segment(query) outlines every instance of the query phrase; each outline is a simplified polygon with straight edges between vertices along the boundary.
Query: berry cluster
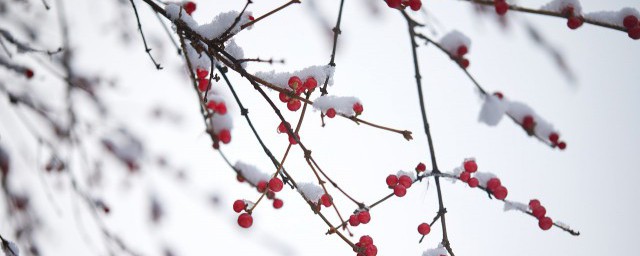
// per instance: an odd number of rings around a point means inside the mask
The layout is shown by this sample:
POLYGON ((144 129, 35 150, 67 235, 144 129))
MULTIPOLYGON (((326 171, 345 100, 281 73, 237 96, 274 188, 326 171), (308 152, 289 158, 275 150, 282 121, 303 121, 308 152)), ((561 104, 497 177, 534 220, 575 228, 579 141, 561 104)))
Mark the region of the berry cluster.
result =
MULTIPOLYGON (((477 172, 478 167, 476 162, 472 159, 468 159, 463 162, 463 166, 464 172, 460 173, 459 178, 461 181, 466 183, 472 188, 478 187, 480 185, 480 181, 475 177, 471 177, 472 174, 477 172)), ((508 192, 507 188, 502 185, 500 179, 494 177, 489 179, 486 183, 486 188, 488 192, 492 193, 495 198, 500 200, 504 200, 507 196, 508 192)))
POLYGON ((363 210, 355 213, 350 216, 348 221, 351 226, 357 226, 361 224, 366 224, 370 222, 371 218, 370 214, 368 210, 363 210))
POLYGON ((390 189, 393 189, 394 193, 397 197, 402 197, 406 195, 406 190, 411 187, 413 182, 412 178, 405 174, 401 174, 397 175, 391 174, 386 179, 386 183, 390 189))
MULTIPOLYGON (((536 122, 533 116, 531 115, 525 115, 521 121, 521 124, 524 130, 530 135, 534 135, 535 133, 536 122)), ((548 136, 549 141, 551 142, 553 147, 557 147, 562 150, 564 150, 567 146, 566 142, 560 140, 559 134, 556 132, 551 132, 548 136)))
POLYGON ((628 36, 633 39, 636 40, 640 39, 640 23, 637 17, 633 15, 629 15, 624 18, 623 23, 624 27, 627 28, 628 36))
POLYGON ((538 219, 539 223, 538 222, 539 227, 543 230, 548 230, 552 227, 553 223, 552 219, 546 216, 546 211, 545 207, 541 205, 540 201, 536 199, 532 199, 529 203, 529 208, 531 211, 533 216, 534 216, 538 219))
POLYGON ((502 16, 502 15, 506 14, 506 13, 509 8, 509 6, 507 2, 506 4, 506 0, 494 0, 494 4, 495 10, 497 14, 502 16))
POLYGON ((470 61, 464 57, 468 52, 468 47, 465 45, 460 45, 457 49, 454 56, 453 54, 452 57, 462 68, 466 69, 470 65, 470 61))
POLYGON ((291 76, 288 81, 288 85, 292 91, 286 92, 280 92, 279 98, 283 103, 287 103, 287 108, 291 111, 297 111, 302 105, 301 101, 293 97, 293 95, 300 96, 304 92, 311 93, 317 86, 317 80, 313 77, 307 77, 303 84, 301 79, 297 76, 291 76))
POLYGON ((183 3, 183 5, 182 6, 186 13, 190 15, 196 10, 196 4, 194 2, 190 1, 183 3))
POLYGON ((413 11, 417 11, 421 9, 422 4, 421 0, 385 0, 385 1, 390 8, 401 9, 405 9, 408 5, 413 11))
MULTIPOLYGON (((279 192, 284 188, 284 183, 278 177, 272 177, 268 182, 263 180, 259 182, 256 186, 257 190, 261 193, 266 193, 267 198, 273 200, 273 206, 275 209, 279 209, 283 206, 284 202, 282 200, 275 197, 275 193, 279 192)), ((252 225, 253 221, 249 208, 248 202, 244 200, 236 200, 233 205, 233 210, 238 213, 245 211, 245 213, 240 214, 238 218, 238 225, 244 228, 248 228, 252 225)), ((244 178, 240 175, 237 176, 238 181, 243 182, 244 178)))
POLYGON ((583 22, 583 17, 575 13, 574 7, 570 5, 568 5, 563 9, 561 13, 563 16, 567 17, 567 25, 570 29, 574 29, 574 30, 582 26, 583 22))
POLYGON ((376 256, 378 251, 376 246, 374 245, 373 240, 370 236, 366 235, 360 237, 359 242, 356 243, 356 248, 354 248, 354 251, 357 252, 357 256, 376 256))
POLYGON ((284 121, 278 126, 277 131, 279 133, 287 133, 289 136, 289 143, 294 145, 298 144, 297 143, 296 137, 299 141, 299 135, 297 132, 293 137, 292 135, 288 133, 288 129, 291 129, 291 127, 289 123, 285 121, 284 121))

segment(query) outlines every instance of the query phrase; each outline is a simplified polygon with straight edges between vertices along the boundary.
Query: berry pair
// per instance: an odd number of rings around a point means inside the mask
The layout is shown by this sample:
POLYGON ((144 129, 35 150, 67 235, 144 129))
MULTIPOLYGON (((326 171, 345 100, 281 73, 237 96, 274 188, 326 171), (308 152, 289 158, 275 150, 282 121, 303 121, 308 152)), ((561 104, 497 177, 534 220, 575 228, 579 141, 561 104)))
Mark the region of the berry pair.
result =
POLYGON ((451 57, 463 68, 466 69, 470 65, 470 61, 464 57, 468 52, 468 47, 465 45, 460 45, 457 49, 454 56, 451 57))
POLYGON ((210 85, 209 79, 207 77, 209 73, 207 70, 198 68, 197 70, 196 68, 196 74, 198 81, 198 90, 202 92, 204 92, 208 90, 210 85))
POLYGON ((366 224, 370 222, 371 218, 369 211, 365 210, 366 211, 360 211, 355 214, 353 214, 350 216, 348 221, 351 226, 357 226, 361 224, 366 224))
POLYGON ((632 39, 636 40, 640 39, 640 23, 637 16, 631 15, 627 15, 623 20, 623 24, 626 29, 627 29, 628 35, 632 39))
POLYGON ((494 0, 494 5, 496 13, 501 16, 505 15, 509 7, 508 3, 506 3, 506 0, 494 0))
POLYGON ((574 30, 582 26, 583 22, 584 22, 583 17, 575 13, 575 10, 573 6, 569 5, 562 10, 561 14, 566 17, 567 17, 567 25, 569 28, 574 30))
POLYGON ((289 143, 295 145, 297 144, 299 139, 300 139, 299 134, 296 133, 294 136, 288 133, 288 130, 292 128, 288 122, 281 122, 277 129, 278 133, 287 133, 289 136, 289 143))

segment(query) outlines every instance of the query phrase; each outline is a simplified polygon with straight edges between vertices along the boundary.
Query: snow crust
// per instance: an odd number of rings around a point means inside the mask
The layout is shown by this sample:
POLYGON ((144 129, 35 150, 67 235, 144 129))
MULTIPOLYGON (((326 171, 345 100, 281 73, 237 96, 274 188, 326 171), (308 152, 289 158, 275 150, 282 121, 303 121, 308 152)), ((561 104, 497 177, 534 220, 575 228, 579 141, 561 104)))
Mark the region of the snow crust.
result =
POLYGON ((540 8, 542 10, 560 13, 565 8, 571 5, 574 9, 574 13, 578 15, 582 15, 582 8, 580 2, 577 0, 554 0, 544 5, 540 8))
POLYGON ((640 12, 633 8, 627 7, 617 11, 603 11, 588 13, 583 16, 586 18, 592 20, 598 21, 604 23, 618 26, 623 27, 623 21, 626 16, 632 15, 636 17, 640 18, 640 12))
POLYGON ((441 38, 439 43, 449 54, 453 55, 457 55, 457 51, 459 47, 463 45, 470 49, 471 44, 471 40, 465 35, 457 30, 453 30, 441 38))
POLYGON ((270 179, 270 175, 261 171, 256 167, 253 165, 238 161, 234 166, 235 170, 236 168, 246 180, 255 185, 261 181, 267 181, 270 179))
POLYGON ((318 82, 318 86, 323 85, 327 77, 329 77, 328 84, 329 86, 333 85, 333 76, 335 71, 334 67, 327 65, 318 65, 305 68, 301 70, 290 72, 277 72, 273 71, 263 72, 256 72, 255 75, 256 76, 273 84, 281 88, 286 89, 290 89, 288 85, 289 78, 293 76, 297 76, 303 80, 309 77, 314 77, 318 82))
POLYGON ((347 116, 351 116, 355 115, 355 111, 353 110, 353 106, 356 102, 362 104, 358 98, 354 97, 345 97, 329 95, 324 95, 326 96, 321 96, 315 99, 313 105, 314 109, 319 110, 325 114, 328 109, 332 108, 338 113, 343 114, 347 116))
POLYGON ((304 196, 308 200, 312 202, 318 202, 324 193, 324 190, 320 186, 313 183, 308 183, 304 182, 302 183, 298 183, 298 188, 299 190, 304 196))

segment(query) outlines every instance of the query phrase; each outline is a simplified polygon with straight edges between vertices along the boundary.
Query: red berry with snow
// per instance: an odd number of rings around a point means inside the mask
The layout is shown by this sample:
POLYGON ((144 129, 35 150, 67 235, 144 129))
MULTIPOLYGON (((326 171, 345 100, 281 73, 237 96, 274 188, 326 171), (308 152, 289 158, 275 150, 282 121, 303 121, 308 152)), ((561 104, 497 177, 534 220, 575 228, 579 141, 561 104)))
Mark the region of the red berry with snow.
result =
POLYGON ((24 74, 26 78, 31 79, 34 75, 34 74, 33 70, 27 68, 27 69, 24 70, 24 74))
POLYGON ((566 145, 567 146, 565 142, 559 142, 557 145, 559 149, 563 150, 566 149, 566 145))
POLYGON ((633 39, 636 40, 640 39, 640 25, 628 30, 628 36, 633 39))
POLYGON ((498 15, 505 15, 509 8, 509 5, 504 0, 500 1, 501 0, 496 0, 494 3, 495 10, 498 15))
POLYGON ((257 185, 256 185, 258 192, 263 193, 266 191, 268 184, 266 181, 259 181, 257 185))
POLYGON ((288 81, 288 86, 295 91, 297 91, 298 88, 303 85, 302 81, 301 80, 298 76, 292 76, 288 81))
POLYGON ((287 107, 290 111, 294 111, 294 112, 300 109, 301 105, 302 105, 300 100, 296 99, 292 99, 287 103, 287 107))
POLYGON ((459 63, 461 67, 465 69, 469 67, 470 63, 471 62, 467 59, 463 58, 459 60, 459 63))
POLYGON ((420 10, 422 5, 421 0, 409 0, 408 3, 408 4, 413 11, 417 11, 420 10))
POLYGON ((393 188, 395 196, 402 197, 406 195, 406 187, 400 184, 398 184, 393 188))
POLYGON ((548 217, 543 217, 545 218, 539 219, 539 227, 543 230, 548 230, 552 227, 553 223, 552 219, 548 217))
POLYGON ((193 2, 190 1, 183 4, 183 7, 186 13, 190 15, 196 10, 196 4, 193 2))
POLYGON ((355 215, 351 215, 349 218, 349 224, 352 226, 358 226, 360 223, 360 221, 359 221, 357 216, 355 215))
POLYGON ((329 108, 326 112, 326 114, 325 115, 330 118, 334 118, 336 114, 336 112, 334 108, 329 108))
POLYGON ((207 79, 199 79, 198 82, 198 89, 202 92, 206 91, 209 87, 209 80, 207 79))
POLYGON ((208 75, 208 71, 207 70, 198 68, 197 70, 196 68, 196 74, 198 79, 206 79, 204 78, 208 75))
POLYGON ((310 92, 314 90, 317 86, 317 80, 313 77, 308 77, 305 81, 303 85, 305 89, 306 89, 310 92))
POLYGON ((225 129, 224 129, 222 130, 221 130, 217 136, 218 136, 219 140, 225 144, 228 144, 231 140, 231 135, 229 130, 225 129))
POLYGON ((324 205, 326 207, 330 207, 332 204, 332 197, 330 195, 326 194, 325 194, 321 196, 320 200, 323 206, 324 205))
POLYGON ((457 56, 461 57, 466 54, 468 53, 468 49, 467 46, 463 45, 462 45, 460 46, 459 46, 456 53, 457 53, 457 56))
POLYGON ((244 228, 249 228, 251 225, 252 227, 253 220, 252 216, 250 214, 246 213, 242 213, 238 218, 237 223, 238 221, 239 226, 240 226, 244 228))
POLYGON ((497 97, 497 98, 502 100, 504 97, 503 93, 499 92, 494 92, 493 95, 497 97))
POLYGON ((396 175, 390 174, 392 175, 387 176, 386 181, 386 183, 390 188, 396 186, 398 183, 398 177, 396 175))
POLYGON ((488 190, 492 192, 501 185, 501 181, 497 178, 492 178, 487 181, 487 186, 486 186, 488 190))
POLYGON ((419 225, 417 229, 420 234, 424 236, 430 233, 430 225, 426 223, 423 223, 419 225))
POLYGON ((548 138, 553 144, 557 144, 559 139, 559 135, 556 133, 555 132, 551 133, 548 137, 548 138))
POLYGON ((274 199, 273 203, 273 207, 276 209, 278 209, 282 208, 283 204, 283 200, 279 199, 275 198, 277 199, 274 199))
POLYGON ((420 163, 416 166, 415 170, 418 172, 422 172, 426 171, 426 165, 424 163, 420 163))
POLYGON ((582 18, 573 16, 574 17, 570 17, 567 22, 567 25, 569 28, 574 30, 578 28, 583 25, 583 20, 582 18))
POLYGON ((394 8, 399 9, 401 8, 401 2, 403 1, 399 0, 385 0, 385 1, 390 8, 394 8))
POLYGON ((360 223, 365 224, 369 223, 371 219, 370 213, 367 211, 362 211, 357 214, 357 217, 360 223))
POLYGON ((363 106, 359 103, 355 103, 352 108, 353 108, 353 109, 356 114, 356 115, 360 115, 363 111, 363 106))
POLYGON ((238 213, 245 209, 246 205, 244 201, 242 200, 236 200, 233 204, 233 210, 238 213))
POLYGON ((522 127, 529 133, 533 133, 534 127, 535 127, 535 123, 534 119, 531 115, 527 115, 523 118, 522 123, 522 127))
POLYGON ((413 182, 411 178, 410 177, 405 175, 401 175, 398 180, 398 183, 408 189, 409 188, 410 188, 413 182))
POLYGON ((469 187, 474 188, 478 186, 479 184, 479 180, 477 178, 473 177, 471 178, 469 178, 468 182, 467 182, 469 186, 469 187))
POLYGON ((534 206, 532 209, 532 213, 535 217, 539 219, 543 218, 546 214, 546 208, 544 206, 538 205, 539 206, 534 206))
POLYGON ((465 171, 460 174, 460 180, 466 183, 467 182, 469 181, 471 173, 470 175, 470 173, 465 171))
POLYGON ((632 15, 627 15, 623 20, 623 24, 625 28, 630 29, 631 29, 638 26, 638 19, 636 16, 632 15))
POLYGON ((495 197, 496 198, 500 200, 504 200, 507 196, 508 194, 508 190, 503 186, 498 186, 498 187, 494 189, 493 193, 495 197))
POLYGON ((466 160, 465 162, 464 160, 463 166, 466 172, 473 173, 477 171, 478 167, 476 162, 474 161, 476 160, 466 160))
POLYGON ((284 92, 280 92, 279 94, 279 98, 281 102, 286 103, 290 101, 291 99, 288 95, 288 94, 284 92))
POLYGON ((236 178, 238 182, 244 182, 245 180, 243 176, 239 174, 235 176, 237 177, 236 178))
POLYGON ((533 209, 538 206, 541 206, 541 204, 539 200, 537 199, 532 199, 532 201, 531 199, 529 203, 528 206, 529 204, 529 209, 530 209, 534 210, 533 209))
POLYGON ((254 17, 250 15, 249 17, 248 17, 250 21, 254 21, 256 19, 254 17))
POLYGON ((277 192, 281 191, 283 187, 283 183, 279 178, 275 177, 269 181, 269 189, 275 192, 277 192))

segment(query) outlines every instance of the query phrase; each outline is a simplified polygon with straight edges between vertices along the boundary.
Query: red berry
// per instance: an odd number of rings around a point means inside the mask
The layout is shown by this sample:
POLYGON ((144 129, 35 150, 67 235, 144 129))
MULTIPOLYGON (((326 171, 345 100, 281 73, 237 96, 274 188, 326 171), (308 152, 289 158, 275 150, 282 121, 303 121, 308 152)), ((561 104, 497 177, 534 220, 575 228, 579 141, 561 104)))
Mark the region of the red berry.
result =
POLYGON ((248 17, 250 21, 254 21, 256 19, 254 17, 250 15, 249 17, 248 17))
POLYGON ((32 78, 34 74, 33 70, 27 68, 27 69, 24 70, 24 74, 26 78, 27 77, 29 79, 31 79, 32 78))
POLYGON ((363 111, 363 106, 359 103, 355 103, 352 108, 353 108, 353 109, 356 114, 356 115, 360 115, 363 111))
POLYGON ((289 87, 295 91, 297 91, 298 87, 299 87, 303 84, 300 78, 296 76, 292 76, 288 81, 288 83, 289 87))
POLYGON ((392 175, 387 176, 386 181, 386 183, 390 188, 396 186, 398 183, 398 177, 396 175, 390 174, 392 175))
POLYGON ((567 22, 567 25, 569 28, 574 30, 580 27, 583 23, 583 22, 582 18, 573 16, 575 17, 570 17, 567 22))
POLYGON ((385 0, 387 4, 390 8, 393 8, 400 9, 402 0, 385 0))
POLYGON ((296 111, 300 108, 302 104, 301 104, 300 100, 296 99, 291 99, 287 104, 287 108, 291 111, 296 111))
POLYGON ((501 181, 497 178, 492 178, 488 180, 487 185, 487 189, 492 192, 501 185, 501 181))
POLYGON ((559 135, 557 133, 553 132, 548 136, 548 138, 553 144, 557 144, 558 143, 559 135))
POLYGON ((415 170, 418 172, 422 172, 426 171, 426 165, 424 163, 420 163, 416 166, 415 170))
POLYGON ((284 122, 281 122, 277 129, 278 133, 285 133, 287 132, 287 128, 289 125, 288 123, 283 121, 284 122))
POLYGON ((184 4, 183 7, 186 13, 190 15, 196 10, 196 4, 193 2, 189 1, 184 4))
POLYGON ((538 206, 541 206, 541 204, 539 200, 537 199, 532 199, 531 201, 530 199, 529 205, 529 209, 530 209, 534 210, 533 209, 538 206))
POLYGON ((479 184, 479 180, 477 178, 473 177, 468 180, 468 185, 472 188, 474 188, 478 186, 479 184))
POLYGON ((299 135, 297 134, 294 136, 296 137, 289 135, 289 139, 288 137, 290 144, 296 145, 298 142, 295 138, 297 137, 299 140, 299 135))
POLYGON ((269 199, 274 199, 275 197, 275 192, 270 190, 266 192, 266 197, 269 199))
POLYGON ((221 115, 223 115, 227 113, 226 103, 222 102, 218 104, 217 104, 214 110, 215 110, 215 112, 221 115))
POLYGON ((567 146, 565 142, 559 142, 558 145, 559 149, 564 150, 566 147, 567 146))
POLYGON ((419 225, 418 228, 417 227, 419 233, 424 236, 430 233, 430 225, 426 223, 423 223, 419 225))
POLYGON ((359 242, 360 242, 362 246, 371 245, 373 244, 373 240, 370 236, 366 235, 360 237, 359 242))
POLYGON ((638 26, 638 19, 636 16, 632 15, 627 15, 623 20, 623 24, 625 28, 630 29, 634 28, 634 27, 638 26))
POLYGON ((574 10, 573 6, 569 5, 570 6, 566 6, 561 12, 562 15, 568 17, 573 16, 574 14, 574 10))
POLYGON ((198 89, 202 92, 206 91, 209 87, 209 80, 207 79, 199 79, 198 82, 198 89))
POLYGON ((462 57, 464 55, 468 53, 468 49, 467 46, 463 45, 462 45, 458 47, 457 51, 457 55, 458 57, 462 57))
POLYGON ((267 187, 268 186, 266 181, 259 181, 257 185, 256 185, 258 192, 263 193, 266 191, 267 187))
POLYGON ((334 108, 329 108, 326 112, 326 114, 325 115, 330 118, 334 118, 336 114, 336 112, 334 108))
POLYGON ((628 36, 633 39, 636 40, 640 39, 640 25, 628 30, 628 36))
POLYGON ((496 1, 494 5, 496 13, 501 16, 505 14, 507 11, 509 7, 509 5, 504 1, 496 1))
POLYGON ((408 4, 413 11, 417 11, 420 10, 422 5, 421 0, 409 0, 409 2, 408 4))
POLYGON ((313 91, 317 86, 317 82, 315 78, 313 77, 308 77, 305 81, 303 85, 303 87, 309 91, 313 91))
POLYGON ((283 201, 280 199, 276 199, 278 198, 274 199, 273 203, 273 207, 276 209, 278 209, 282 208, 283 205, 283 201))
POLYGON ((207 70, 198 68, 197 70, 196 68, 196 74, 198 79, 203 79, 208 75, 208 71, 207 70))
POLYGON ((272 191, 277 192, 281 191, 283 187, 283 183, 279 178, 275 177, 269 181, 269 187, 272 191))
POLYGON ((218 136, 219 140, 223 142, 224 144, 228 144, 231 140, 231 135, 229 130, 225 129, 221 130, 217 136, 218 136))
POLYGON ((365 224, 369 223, 371 219, 370 213, 367 211, 362 211, 357 214, 357 217, 360 223, 365 224))
POLYGON ((322 195, 320 200, 323 206, 324 205, 326 207, 330 207, 332 204, 332 197, 330 195, 326 194, 325 194, 323 195, 322 195))
POLYGON ((503 93, 499 92, 494 92, 493 95, 494 95, 498 98, 501 99, 505 98, 504 97, 503 93))
POLYGON ((360 221, 359 221, 357 216, 355 215, 351 215, 349 218, 349 224, 352 226, 358 226, 360 223, 360 221))
POLYGON ((239 174, 237 174, 236 178, 238 182, 244 182, 245 180, 243 176, 239 174))
POLYGON ((462 58, 462 59, 459 60, 459 63, 461 67, 465 69, 469 67, 470 63, 471 62, 467 59, 462 58))
POLYGON ((545 217, 546 213, 546 208, 544 206, 538 205, 539 206, 534 206, 532 209, 532 213, 536 218, 540 219, 544 217, 545 217))
POLYGON ((405 175, 401 175, 398 180, 398 183, 408 189, 409 188, 410 188, 413 182, 411 178, 410 177, 405 175))
POLYGON ((238 218, 238 220, 237 221, 240 226, 244 228, 248 228, 252 225, 253 221, 253 219, 251 215, 247 213, 242 213, 238 218))
POLYGON ((287 93, 283 92, 280 92, 279 94, 279 98, 281 102, 286 103, 290 101, 290 98, 287 93))
POLYGON ((493 193, 496 199, 503 200, 507 197, 508 191, 505 186, 498 186, 498 187, 494 189, 493 193))
POLYGON ((522 125, 525 130, 530 133, 532 133, 535 126, 535 122, 533 117, 531 115, 527 115, 523 118, 522 123, 522 125))
POLYGON ((471 173, 470 175, 470 173, 465 171, 460 174, 460 180, 466 183, 467 182, 469 181, 471 173))
POLYGON ((365 252, 364 250, 365 256, 376 256, 378 251, 376 246, 372 244, 365 246, 365 252))
POLYGON ((548 230, 552 227, 553 223, 552 219, 548 217, 543 217, 545 218, 540 219, 538 225, 539 223, 539 227, 543 230, 548 230))
POLYGON ((244 201, 242 200, 236 200, 233 204, 233 210, 238 213, 245 209, 246 205, 244 201))
POLYGON ((402 197, 406 195, 406 187, 400 184, 398 184, 393 188, 394 190, 394 194, 399 197, 402 197))
POLYGON ((476 160, 468 160, 464 161, 463 165, 466 172, 473 173, 477 171, 478 167, 476 162, 474 161, 476 160))

